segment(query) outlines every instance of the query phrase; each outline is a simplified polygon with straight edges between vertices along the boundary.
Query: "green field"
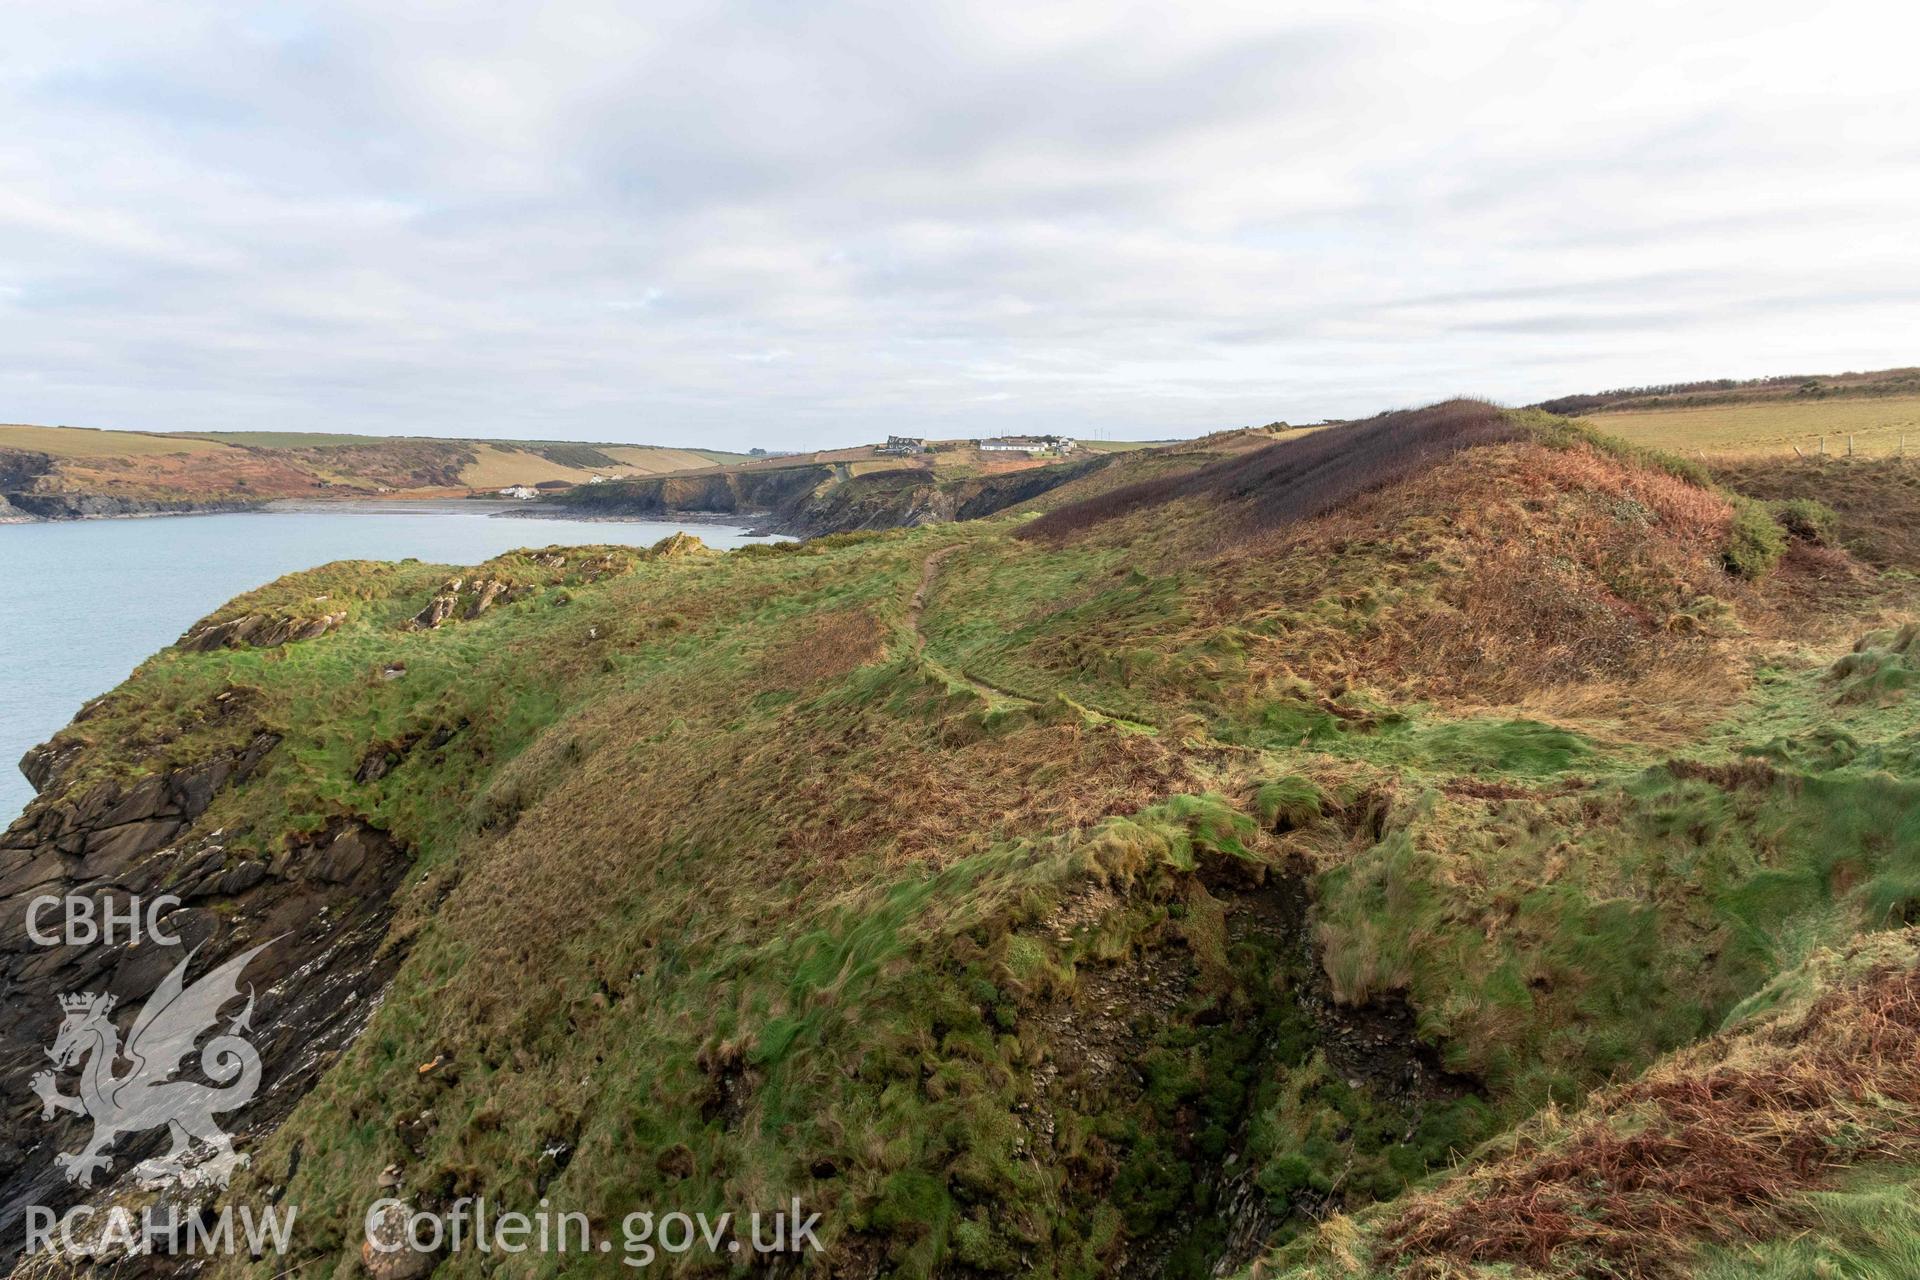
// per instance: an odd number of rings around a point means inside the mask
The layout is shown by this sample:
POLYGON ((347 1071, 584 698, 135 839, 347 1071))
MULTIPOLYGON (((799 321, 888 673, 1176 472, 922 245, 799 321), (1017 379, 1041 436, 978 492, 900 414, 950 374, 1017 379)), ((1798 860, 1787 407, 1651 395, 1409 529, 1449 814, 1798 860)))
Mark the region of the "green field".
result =
POLYGON ((348 446, 362 446, 380 443, 384 437, 346 433, 250 431, 226 432, 189 432, 175 433, 179 438, 204 440, 243 447, 267 449, 306 449, 348 446))

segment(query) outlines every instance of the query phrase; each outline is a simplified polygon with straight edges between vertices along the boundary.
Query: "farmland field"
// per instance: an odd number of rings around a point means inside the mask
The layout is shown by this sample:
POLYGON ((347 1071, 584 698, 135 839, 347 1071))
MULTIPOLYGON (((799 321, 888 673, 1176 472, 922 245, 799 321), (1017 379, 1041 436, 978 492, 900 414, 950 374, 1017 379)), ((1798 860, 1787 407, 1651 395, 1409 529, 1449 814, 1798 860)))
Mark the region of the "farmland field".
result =
POLYGON ((1792 456, 1795 446, 1808 455, 1817 453, 1823 435, 1828 454, 1847 452, 1847 436, 1852 435, 1856 453, 1881 456, 1898 453, 1903 435, 1915 437, 1909 443, 1920 449, 1920 396, 1781 401, 1686 408, 1620 411, 1593 414, 1585 420, 1598 429, 1641 445, 1688 454, 1698 452, 1722 457, 1792 456))
POLYGON ((305 449, 331 447, 362 446, 378 443, 383 437, 362 434, 322 432, 239 431, 180 433, 178 438, 203 440, 222 444, 263 449, 305 449))
POLYGON ((0 448, 24 450, 59 457, 79 458, 141 456, 218 451, 227 447, 210 439, 64 427, 7 424, 0 426, 0 448))
POLYGON ((688 449, 647 446, 606 446, 601 451, 611 457, 628 464, 641 474, 661 474, 743 462, 747 455, 717 450, 688 449))

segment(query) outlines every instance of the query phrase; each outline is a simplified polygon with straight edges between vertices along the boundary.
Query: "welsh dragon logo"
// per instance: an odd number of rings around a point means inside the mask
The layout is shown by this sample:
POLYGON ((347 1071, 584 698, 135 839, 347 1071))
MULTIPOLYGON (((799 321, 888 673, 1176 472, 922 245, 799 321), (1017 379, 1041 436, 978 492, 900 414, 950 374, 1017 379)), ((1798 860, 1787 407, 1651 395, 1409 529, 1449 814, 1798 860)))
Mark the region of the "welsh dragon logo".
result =
POLYGON ((170 1079, 192 1053, 202 1034, 218 1025, 221 1008, 239 997, 238 981, 246 966, 269 942, 236 956, 188 987, 183 980, 195 952, 189 952, 150 995, 122 1045, 111 1015, 116 999, 108 994, 76 993, 60 997, 65 1016, 49 1055, 57 1071, 41 1071, 30 1083, 43 1103, 43 1120, 63 1111, 93 1119, 93 1137, 82 1151, 55 1156, 69 1181, 90 1187, 95 1173, 113 1167, 107 1151, 119 1136, 167 1126, 173 1144, 165 1154, 136 1165, 135 1175, 150 1186, 182 1181, 227 1185, 235 1171, 249 1162, 213 1118, 251 1102, 261 1083, 261 1059, 240 1033, 249 1031, 254 998, 250 987, 245 1007, 198 1052, 200 1069, 213 1084, 170 1079), (60 1094, 55 1073, 82 1064, 77 1098, 60 1094), (196 1158, 195 1142, 207 1149, 196 1158))

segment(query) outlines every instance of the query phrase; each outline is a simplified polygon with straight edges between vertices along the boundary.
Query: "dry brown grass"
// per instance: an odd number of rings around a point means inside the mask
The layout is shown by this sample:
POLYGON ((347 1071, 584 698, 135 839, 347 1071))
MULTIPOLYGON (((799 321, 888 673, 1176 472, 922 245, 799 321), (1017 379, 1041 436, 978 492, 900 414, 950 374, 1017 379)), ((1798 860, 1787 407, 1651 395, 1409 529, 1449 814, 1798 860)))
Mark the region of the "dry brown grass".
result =
POLYGON ((1598 677, 1542 687, 1503 704, 1456 700, 1446 705, 1449 713, 1462 716, 1508 715, 1575 730, 1602 742, 1674 746, 1695 740, 1703 729, 1731 714, 1752 686, 1747 664, 1732 658, 1724 646, 1690 646, 1644 671, 1617 678, 1598 677))
POLYGON ((1691 651, 1713 627, 1712 611, 1747 604, 1749 593, 1721 570, 1717 555, 1731 511, 1723 498, 1657 471, 1634 467, 1596 452, 1520 445, 1476 452, 1391 494, 1394 510, 1373 515, 1390 526, 1418 520, 1421 512, 1453 512, 1445 530, 1436 531, 1432 551, 1457 570, 1439 584, 1435 605, 1381 638, 1378 656, 1385 670, 1407 672, 1441 694, 1520 699, 1550 688, 1601 681, 1631 681, 1673 661, 1698 662, 1691 651))
POLYGON ((1319 690, 1363 689, 1384 698, 1432 701, 1458 714, 1514 713, 1621 745, 1676 744, 1732 713, 1746 689, 1755 655, 1836 638, 1828 634, 1883 587, 1843 552, 1795 540, 1768 578, 1752 584, 1729 573, 1723 559, 1734 507, 1724 492, 1603 448, 1522 441, 1470 447, 1323 514, 1248 537, 1238 509, 1201 493, 1115 515, 1062 545, 1039 539, 1055 555, 1084 545, 1122 554, 1122 567, 1073 582, 1022 619, 1031 626, 1068 609, 1074 618, 1044 631, 1025 652, 1044 672, 1020 687, 1040 687, 1048 677, 1111 680, 1150 696, 1157 683, 1172 697, 1203 681, 1211 696, 1256 703, 1308 684, 1319 690), (1084 618, 1079 608, 1123 583, 1128 569, 1179 581, 1178 596, 1084 618))
POLYGON ((1285 620, 1265 654, 1277 675, 1300 675, 1322 686, 1357 683, 1451 700, 1509 703, 1599 682, 1625 684, 1677 663, 1696 676, 1720 616, 1763 611, 1753 592, 1724 573, 1717 554, 1731 510, 1723 498, 1668 475, 1585 449, 1554 449, 1528 443, 1475 449, 1331 514, 1242 545, 1221 558, 1209 576, 1219 585, 1195 612, 1198 628, 1234 621, 1260 629, 1267 618, 1285 620), (1313 606, 1322 600, 1349 601, 1357 617, 1330 621, 1313 606))
POLYGON ((1515 1154, 1450 1186, 1422 1195, 1392 1216, 1375 1259, 1382 1264, 1419 1264, 1433 1274, 1452 1264, 1514 1263, 1556 1274, 1656 1277, 1670 1275, 1701 1243, 1765 1237, 1791 1226, 1800 1195, 1856 1162, 1920 1156, 1920 975, 1909 949, 1902 960, 1881 964, 1812 1002, 1800 1016, 1778 1021, 1757 1035, 1716 1037, 1670 1066, 1600 1096, 1585 1120, 1544 1142, 1524 1142, 1515 1154))
POLYGON ((1567 722, 1615 741, 1670 741, 1723 716, 1745 687, 1743 673, 1752 646, 1806 639, 1840 590, 1853 591, 1860 570, 1842 554, 1796 542, 1772 579, 1754 585, 1730 575, 1722 561, 1733 505, 1718 491, 1596 448, 1517 441, 1468 448, 1318 516, 1249 536, 1240 509, 1200 493, 1115 515, 1051 555, 1083 545, 1121 554, 1121 567, 1074 582, 1024 618, 1031 625, 1071 608, 1073 620, 1047 628, 1025 652, 1049 676, 1113 680, 1149 696, 1158 681, 1172 697, 1204 681, 1210 696, 1258 702, 1306 682, 1320 690, 1366 689, 1386 698, 1434 701, 1452 708, 1527 707, 1531 718, 1567 722), (1179 592, 1090 618, 1077 608, 1124 583, 1129 570, 1177 581, 1179 592))
POLYGON ((884 646, 885 634, 871 611, 863 607, 823 613, 806 620, 803 624, 777 641, 761 659, 758 678, 771 688, 798 689, 819 682, 839 678, 876 659, 884 646))

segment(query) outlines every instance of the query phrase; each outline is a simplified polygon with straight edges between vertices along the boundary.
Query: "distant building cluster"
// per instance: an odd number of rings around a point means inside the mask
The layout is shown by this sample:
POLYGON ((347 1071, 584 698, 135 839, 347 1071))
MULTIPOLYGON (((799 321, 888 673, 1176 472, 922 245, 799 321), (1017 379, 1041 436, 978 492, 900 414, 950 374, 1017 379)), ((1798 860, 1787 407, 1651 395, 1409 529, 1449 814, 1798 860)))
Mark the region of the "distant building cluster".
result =
MULTIPOLYGON (((965 444, 975 450, 996 453, 1016 453, 1031 456, 1042 454, 1066 455, 1074 451, 1076 444, 1072 439, 1055 435, 1013 436, 969 440, 965 444)), ((892 456, 910 456, 936 451, 925 438, 890 435, 884 444, 875 447, 876 454, 892 456)), ((939 446, 943 448, 957 447, 951 443, 939 446)))
POLYGON ((1022 453, 1029 455, 1044 453, 1069 454, 1075 449, 1074 440, 1055 435, 1015 436, 976 440, 972 442, 976 449, 986 452, 1022 453))
POLYGON ((497 491, 500 496, 521 500, 532 500, 539 496, 538 492, 534 487, 526 485, 511 485, 497 491))

